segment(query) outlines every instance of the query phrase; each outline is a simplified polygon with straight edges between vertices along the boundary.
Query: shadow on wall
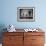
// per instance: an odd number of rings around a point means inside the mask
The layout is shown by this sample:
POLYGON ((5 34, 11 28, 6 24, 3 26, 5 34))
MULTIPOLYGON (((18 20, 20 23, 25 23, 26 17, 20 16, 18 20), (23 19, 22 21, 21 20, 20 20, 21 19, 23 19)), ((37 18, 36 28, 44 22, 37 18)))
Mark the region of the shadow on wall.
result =
POLYGON ((0 43, 2 43, 2 38, 3 34, 1 34, 7 30, 4 30, 4 28, 6 28, 4 24, 0 24, 0 43))

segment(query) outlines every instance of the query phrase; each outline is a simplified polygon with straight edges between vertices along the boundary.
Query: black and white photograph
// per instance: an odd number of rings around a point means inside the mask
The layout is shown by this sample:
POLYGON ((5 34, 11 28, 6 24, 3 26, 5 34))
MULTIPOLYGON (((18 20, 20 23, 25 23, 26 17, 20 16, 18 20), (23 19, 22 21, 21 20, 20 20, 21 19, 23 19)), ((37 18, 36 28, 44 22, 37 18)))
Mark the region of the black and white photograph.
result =
POLYGON ((17 12, 17 20, 20 21, 26 21, 24 22, 29 21, 34 21, 35 14, 34 11, 34 7, 18 7, 17 12))

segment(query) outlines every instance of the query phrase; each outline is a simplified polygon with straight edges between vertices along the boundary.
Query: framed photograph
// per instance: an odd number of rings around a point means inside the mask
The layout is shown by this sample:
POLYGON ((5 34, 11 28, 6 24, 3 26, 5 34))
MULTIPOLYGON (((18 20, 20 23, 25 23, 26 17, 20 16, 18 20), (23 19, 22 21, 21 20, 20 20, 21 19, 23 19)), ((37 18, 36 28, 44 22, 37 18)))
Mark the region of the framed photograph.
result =
POLYGON ((18 7, 17 10, 17 20, 21 22, 34 22, 35 20, 35 7, 18 7))

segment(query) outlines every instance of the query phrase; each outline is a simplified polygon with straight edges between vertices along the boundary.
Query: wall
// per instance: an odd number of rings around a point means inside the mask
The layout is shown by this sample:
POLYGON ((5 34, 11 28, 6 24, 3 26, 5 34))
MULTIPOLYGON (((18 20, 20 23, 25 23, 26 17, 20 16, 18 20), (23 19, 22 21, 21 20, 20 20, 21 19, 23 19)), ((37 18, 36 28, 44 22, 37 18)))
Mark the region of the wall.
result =
POLYGON ((0 0, 0 28, 1 26, 0 30, 0 32, 3 26, 3 28, 9 26, 7 25, 12 24, 17 28, 23 28, 21 29, 26 28, 30 28, 28 27, 32 28, 36 28, 39 27, 43 29, 44 29, 45 33, 46 31, 46 7, 45 3, 46 5, 46 0, 0 0), (17 7, 24 7, 22 6, 27 7, 33 7, 31 6, 35 7, 35 22, 18 22, 17 19, 17 7))
POLYGON ((20 0, 1 0, 1 11, 0 20, 0 24, 4 24, 6 26, 10 24, 12 24, 17 28, 23 28, 36 27, 40 27, 38 26, 46 28, 46 20, 45 22, 46 18, 46 4, 45 6, 46 2, 45 0, 44 1, 42 0, 43 1, 39 0, 22 0, 24 1, 20 0), (17 7, 24 7, 22 6, 27 7, 33 7, 31 6, 35 7, 35 22, 18 22, 17 19, 17 7))

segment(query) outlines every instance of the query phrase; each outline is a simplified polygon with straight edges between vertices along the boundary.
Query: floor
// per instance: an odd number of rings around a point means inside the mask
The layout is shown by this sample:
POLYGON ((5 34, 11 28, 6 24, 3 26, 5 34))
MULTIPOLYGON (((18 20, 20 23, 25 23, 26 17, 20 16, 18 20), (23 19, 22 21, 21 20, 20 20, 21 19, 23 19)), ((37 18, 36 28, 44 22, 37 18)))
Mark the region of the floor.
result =
POLYGON ((2 46, 2 44, 0 44, 0 46, 2 46))
MULTIPOLYGON (((2 44, 0 44, 0 46, 2 46, 2 44)), ((45 46, 46 46, 46 44, 44 45, 45 46)))

